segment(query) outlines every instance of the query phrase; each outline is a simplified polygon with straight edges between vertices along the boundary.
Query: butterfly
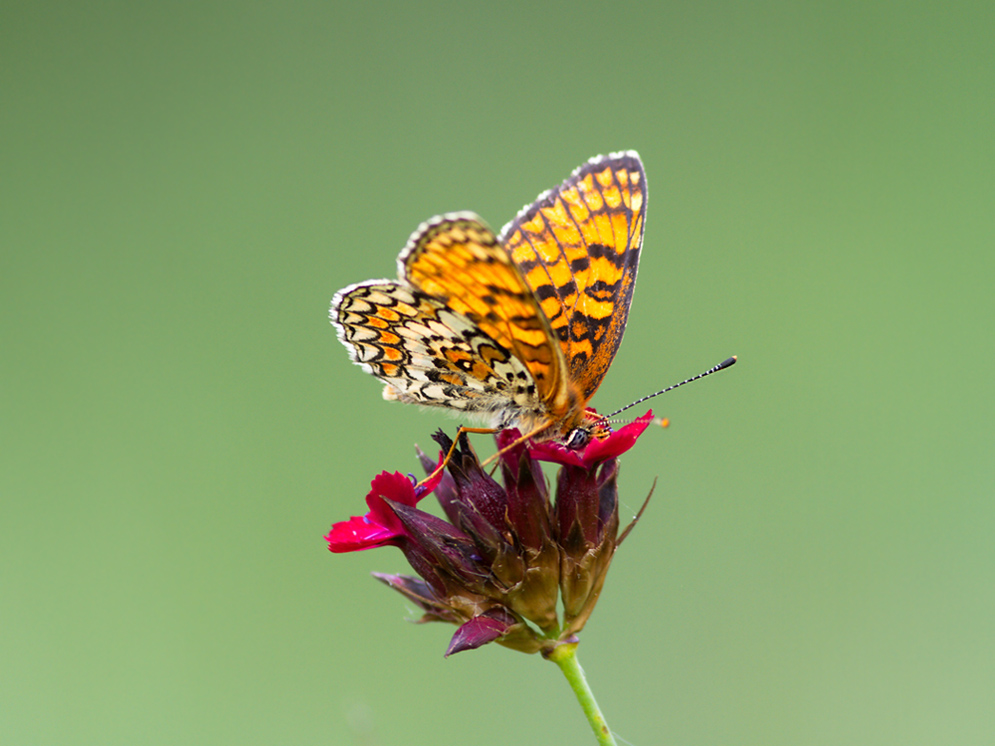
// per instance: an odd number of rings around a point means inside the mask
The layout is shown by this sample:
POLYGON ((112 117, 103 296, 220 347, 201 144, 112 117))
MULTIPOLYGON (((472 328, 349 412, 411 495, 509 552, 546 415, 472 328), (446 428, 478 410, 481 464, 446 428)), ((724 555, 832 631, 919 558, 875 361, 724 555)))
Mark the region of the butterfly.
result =
POLYGON ((634 289, 644 230, 647 197, 645 172, 637 152, 628 151, 592 158, 555 189, 542 193, 496 236, 476 214, 465 212, 440 215, 420 225, 397 258, 399 280, 371 280, 342 288, 332 299, 330 318, 353 361, 384 383, 384 399, 444 408, 486 421, 492 429, 516 428, 534 440, 553 440, 574 449, 611 432, 604 420, 587 406, 609 369, 623 336, 634 289))

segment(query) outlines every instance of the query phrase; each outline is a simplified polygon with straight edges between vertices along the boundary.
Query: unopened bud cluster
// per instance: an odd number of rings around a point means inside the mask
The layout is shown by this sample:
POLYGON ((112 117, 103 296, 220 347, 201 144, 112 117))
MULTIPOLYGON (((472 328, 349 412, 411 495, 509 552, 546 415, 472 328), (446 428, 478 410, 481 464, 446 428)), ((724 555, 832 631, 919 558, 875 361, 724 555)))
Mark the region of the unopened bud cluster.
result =
MULTIPOLYGON (((448 646, 447 655, 494 641, 525 653, 549 652, 562 642, 573 641, 588 619, 598 599, 615 550, 629 529, 620 536, 617 483, 619 468, 617 456, 631 446, 652 419, 650 414, 578 452, 553 444, 515 445, 516 431, 498 432, 500 482, 483 469, 463 434, 444 470, 419 486, 403 474, 383 472, 373 480, 367 502, 371 512, 334 525, 326 538, 333 553, 390 545, 399 547, 418 576, 375 574, 377 578, 404 594, 424 612, 420 621, 446 621, 460 626, 448 646), (418 501, 433 490, 448 521, 415 507, 418 501), (539 462, 552 461, 560 464, 552 500, 539 462)), ((454 443, 441 431, 434 436, 445 455, 454 443)), ((424 468, 431 475, 438 463, 418 452, 424 468)))

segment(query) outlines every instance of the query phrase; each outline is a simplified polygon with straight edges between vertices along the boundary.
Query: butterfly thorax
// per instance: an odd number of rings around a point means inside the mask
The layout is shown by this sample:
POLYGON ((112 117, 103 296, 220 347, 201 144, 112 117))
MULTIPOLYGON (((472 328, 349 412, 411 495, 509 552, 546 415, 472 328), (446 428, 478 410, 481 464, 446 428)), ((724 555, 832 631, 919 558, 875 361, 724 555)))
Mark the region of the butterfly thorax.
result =
POLYGON ((571 407, 563 414, 558 417, 548 412, 532 412, 521 410, 509 412, 509 420, 503 427, 513 427, 524 433, 534 433, 530 439, 534 442, 554 441, 572 449, 584 448, 592 439, 602 440, 611 434, 611 429, 603 417, 593 409, 583 406, 584 402, 571 387, 571 407))

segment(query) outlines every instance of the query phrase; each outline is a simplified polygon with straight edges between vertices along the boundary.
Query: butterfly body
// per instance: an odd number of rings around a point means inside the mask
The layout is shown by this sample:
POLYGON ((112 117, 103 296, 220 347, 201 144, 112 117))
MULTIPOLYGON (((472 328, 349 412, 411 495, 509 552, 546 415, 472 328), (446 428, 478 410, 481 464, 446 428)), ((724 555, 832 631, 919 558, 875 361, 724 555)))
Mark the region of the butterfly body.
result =
POLYGON ((633 292, 645 219, 645 175, 638 155, 631 151, 592 159, 557 188, 541 195, 496 235, 473 213, 451 213, 431 219, 417 229, 398 258, 399 280, 374 280, 348 286, 334 296, 330 316, 353 361, 384 382, 384 398, 446 409, 480 419, 497 429, 515 427, 538 438, 580 444, 607 433, 607 426, 586 406, 609 368, 622 337, 633 292))

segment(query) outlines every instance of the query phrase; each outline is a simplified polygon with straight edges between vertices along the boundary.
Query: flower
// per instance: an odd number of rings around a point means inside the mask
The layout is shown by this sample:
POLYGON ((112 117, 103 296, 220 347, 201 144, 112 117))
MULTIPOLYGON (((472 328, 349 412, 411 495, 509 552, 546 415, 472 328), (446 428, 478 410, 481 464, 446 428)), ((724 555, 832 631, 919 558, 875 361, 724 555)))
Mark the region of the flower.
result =
POLYGON ((582 451, 572 450, 552 441, 540 442, 529 447, 533 457, 541 460, 589 468, 610 458, 617 457, 631 448, 639 437, 653 421, 653 413, 651 409, 645 415, 626 425, 603 439, 593 438, 582 451))
POLYGON ((413 506, 422 498, 431 492, 441 479, 441 475, 427 484, 416 487, 412 480, 399 473, 391 474, 385 471, 373 479, 367 501, 370 512, 363 516, 355 516, 346 521, 334 524, 333 530, 325 537, 331 552, 339 553, 363 550, 397 543, 404 534, 403 525, 389 506, 388 500, 402 505, 413 506))
POLYGON ((618 456, 632 446, 649 424, 652 413, 576 453, 550 444, 522 444, 516 430, 498 432, 500 483, 485 471, 463 433, 456 444, 440 430, 434 437, 441 449, 439 462, 418 451, 425 472, 433 475, 445 454, 452 453, 445 470, 417 485, 403 474, 383 472, 373 479, 367 499, 369 513, 334 524, 326 539, 332 552, 357 551, 387 545, 397 546, 420 577, 375 573, 375 577, 406 596, 422 610, 421 622, 441 621, 458 625, 445 655, 494 642, 527 653, 549 653, 559 645, 575 641, 597 603, 613 554, 632 526, 619 536, 617 480, 619 469, 618 456), (556 478, 555 501, 551 499, 540 461, 562 464, 556 478), (434 490, 447 521, 417 507, 419 501, 434 490))

